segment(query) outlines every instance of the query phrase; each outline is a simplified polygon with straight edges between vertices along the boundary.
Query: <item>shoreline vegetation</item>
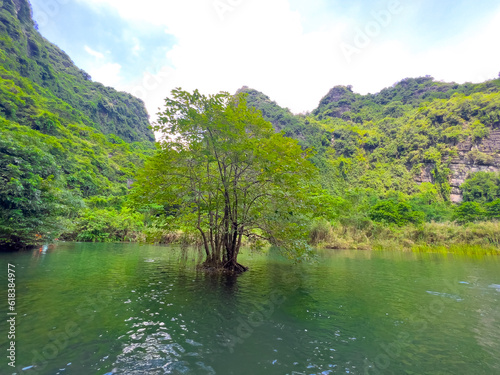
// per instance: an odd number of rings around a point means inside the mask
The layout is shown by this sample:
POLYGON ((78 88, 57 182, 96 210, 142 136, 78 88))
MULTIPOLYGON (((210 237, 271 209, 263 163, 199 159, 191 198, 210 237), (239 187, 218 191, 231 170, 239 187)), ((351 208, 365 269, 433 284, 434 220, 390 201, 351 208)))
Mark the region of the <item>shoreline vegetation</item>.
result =
MULTIPOLYGON (((412 224, 400 227, 382 225, 375 223, 370 223, 363 228, 343 225, 339 223, 332 224, 325 220, 319 220, 312 224, 308 241, 311 246, 320 249, 343 250, 359 250, 372 251, 389 250, 420 253, 444 253, 468 255, 500 255, 500 222, 493 221, 461 225, 453 222, 439 223, 433 222, 416 225, 412 224)), ((96 242, 122 242, 143 243, 161 245, 178 245, 182 247, 202 247, 202 240, 195 232, 172 231, 153 225, 142 229, 135 228, 124 231, 117 228, 107 227, 110 231, 109 235, 98 235, 99 240, 89 241, 82 241, 83 237, 89 238, 93 235, 87 232, 83 233, 68 232, 60 236, 58 240, 69 241, 96 242)), ((242 246, 257 250, 270 246, 264 242, 257 243, 248 241, 243 241, 242 246)))
POLYGON ((443 223, 435 223, 409 224, 401 227, 378 225, 374 222, 364 228, 359 228, 340 225, 332 225, 327 222, 318 222, 311 232, 311 242, 320 248, 335 249, 380 250, 384 249, 401 251, 450 253, 465 254, 483 254, 500 255, 500 222, 493 222, 471 223, 464 225, 449 222, 443 223))

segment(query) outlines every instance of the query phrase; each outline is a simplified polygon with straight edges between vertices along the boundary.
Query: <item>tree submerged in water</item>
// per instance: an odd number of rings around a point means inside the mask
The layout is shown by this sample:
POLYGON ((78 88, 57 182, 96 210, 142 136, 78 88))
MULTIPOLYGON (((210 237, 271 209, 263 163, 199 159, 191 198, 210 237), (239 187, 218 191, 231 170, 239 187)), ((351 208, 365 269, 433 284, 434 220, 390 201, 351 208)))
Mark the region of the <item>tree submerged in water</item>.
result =
POLYGON ((206 257, 202 267, 239 273, 248 269, 237 261, 244 236, 252 240, 263 239, 284 250, 289 256, 297 258, 305 255, 309 250, 306 239, 307 227, 308 181, 312 181, 316 168, 308 161, 309 151, 303 151, 296 141, 274 132, 271 124, 263 119, 261 113, 247 106, 244 94, 233 96, 227 93, 205 96, 196 91, 190 93, 177 89, 172 91, 172 98, 167 98, 165 110, 160 113, 155 129, 163 134, 157 154, 147 162, 137 181, 133 194, 137 202, 164 204, 174 207, 173 213, 176 220, 189 228, 197 231, 201 237, 206 257))

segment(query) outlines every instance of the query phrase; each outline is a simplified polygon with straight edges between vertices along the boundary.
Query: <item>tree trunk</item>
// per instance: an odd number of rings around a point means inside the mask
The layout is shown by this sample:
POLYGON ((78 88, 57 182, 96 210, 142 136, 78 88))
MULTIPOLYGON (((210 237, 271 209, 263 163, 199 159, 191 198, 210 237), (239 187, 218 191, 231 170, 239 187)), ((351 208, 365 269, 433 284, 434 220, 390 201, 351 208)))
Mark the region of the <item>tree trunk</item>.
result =
POLYGON ((236 233, 238 232, 220 234, 220 238, 215 238, 213 242, 217 243, 216 247, 219 247, 219 250, 215 249, 210 249, 210 242, 201 228, 199 228, 204 241, 206 256, 205 260, 202 265, 202 269, 212 272, 228 272, 236 274, 242 273, 248 270, 248 268, 238 263, 237 258, 239 253, 239 249, 241 245, 241 233, 236 233), (221 255, 221 250, 223 250, 221 255))
POLYGON ((210 251, 208 242, 206 236, 204 232, 199 225, 198 228, 197 228, 201 234, 203 241, 205 251, 207 259, 207 261, 210 257, 210 251))
POLYGON ((246 272, 248 269, 248 267, 246 267, 238 263, 236 259, 233 259, 224 264, 224 270, 225 270, 239 274, 240 273, 246 272))
POLYGON ((239 246, 233 246, 232 248, 227 250, 227 260, 228 261, 224 262, 223 268, 228 271, 236 273, 242 273, 248 270, 248 267, 246 267, 242 265, 237 262, 237 258, 239 251, 239 246))

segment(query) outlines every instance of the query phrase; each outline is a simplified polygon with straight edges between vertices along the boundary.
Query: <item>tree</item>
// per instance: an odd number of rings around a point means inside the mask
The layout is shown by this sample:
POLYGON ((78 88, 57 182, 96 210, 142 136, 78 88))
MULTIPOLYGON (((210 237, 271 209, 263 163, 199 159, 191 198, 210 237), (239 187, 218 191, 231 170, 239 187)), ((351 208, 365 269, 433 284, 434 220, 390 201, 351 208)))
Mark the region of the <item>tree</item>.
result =
POLYGON ((197 90, 191 93, 177 89, 172 91, 172 98, 165 99, 166 109, 161 112, 155 130, 163 133, 164 137, 155 156, 150 159, 139 177, 132 195, 138 204, 165 203, 176 207, 175 216, 180 222, 196 230, 201 237, 206 257, 204 266, 238 273, 247 270, 237 260, 243 237, 268 240, 271 244, 281 247, 291 255, 300 256, 308 250, 306 240, 306 216, 309 190, 307 181, 312 179, 315 169, 308 160, 309 152, 303 151, 296 141, 274 132, 271 124, 263 119, 261 113, 247 106, 244 93, 234 96, 224 93, 208 96, 201 95, 197 90))
POLYGON ((487 202, 491 202, 500 197, 500 182, 499 175, 493 172, 479 171, 469 176, 460 187, 462 191, 464 201, 469 202, 477 202, 482 203, 487 202))
POLYGON ((487 211, 477 202, 464 202, 457 206, 455 210, 454 217, 457 222, 461 224, 485 220, 487 217, 487 211))
POLYGON ((405 201, 399 202, 389 199, 377 203, 370 209, 369 216, 373 221, 402 226, 410 223, 419 224, 423 222, 425 218, 425 213, 418 211, 414 211, 409 203, 405 201))
POLYGON ((496 199, 496 200, 486 204, 487 216, 491 219, 496 219, 496 220, 500 219, 500 199, 496 199))
POLYGON ((24 146, 17 143, 10 137, 0 138, 0 249, 16 250, 29 247, 44 241, 49 241, 56 232, 58 223, 57 216, 62 209, 60 193, 58 189, 60 173, 53 156, 33 146, 24 146))

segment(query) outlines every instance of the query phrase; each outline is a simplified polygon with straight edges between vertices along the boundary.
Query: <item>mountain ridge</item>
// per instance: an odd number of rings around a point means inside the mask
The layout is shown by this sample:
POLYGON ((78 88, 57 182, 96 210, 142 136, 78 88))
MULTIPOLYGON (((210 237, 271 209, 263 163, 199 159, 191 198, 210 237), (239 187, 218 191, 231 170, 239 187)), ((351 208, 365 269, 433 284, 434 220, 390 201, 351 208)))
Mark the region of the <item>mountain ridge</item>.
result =
POLYGON ((351 176, 350 181, 353 185, 374 188, 385 192, 399 189, 407 193, 414 192, 417 188, 412 182, 419 184, 426 182, 442 184, 443 197, 457 203, 462 200, 460 186, 474 173, 480 171, 498 172, 500 168, 500 147, 496 129, 500 127, 500 79, 494 79, 475 84, 471 83, 460 84, 436 81, 430 76, 404 79, 374 94, 361 95, 352 91, 352 86, 334 86, 320 101, 317 108, 308 114, 293 115, 288 109, 282 108, 263 93, 247 87, 237 90, 248 94, 247 100, 250 105, 261 111, 264 117, 273 124, 277 131, 284 131, 287 136, 298 139, 302 146, 316 149, 315 162, 325 174, 346 174, 338 170, 348 165, 355 176, 351 176), (387 177, 385 183, 375 177, 378 172, 387 177))

